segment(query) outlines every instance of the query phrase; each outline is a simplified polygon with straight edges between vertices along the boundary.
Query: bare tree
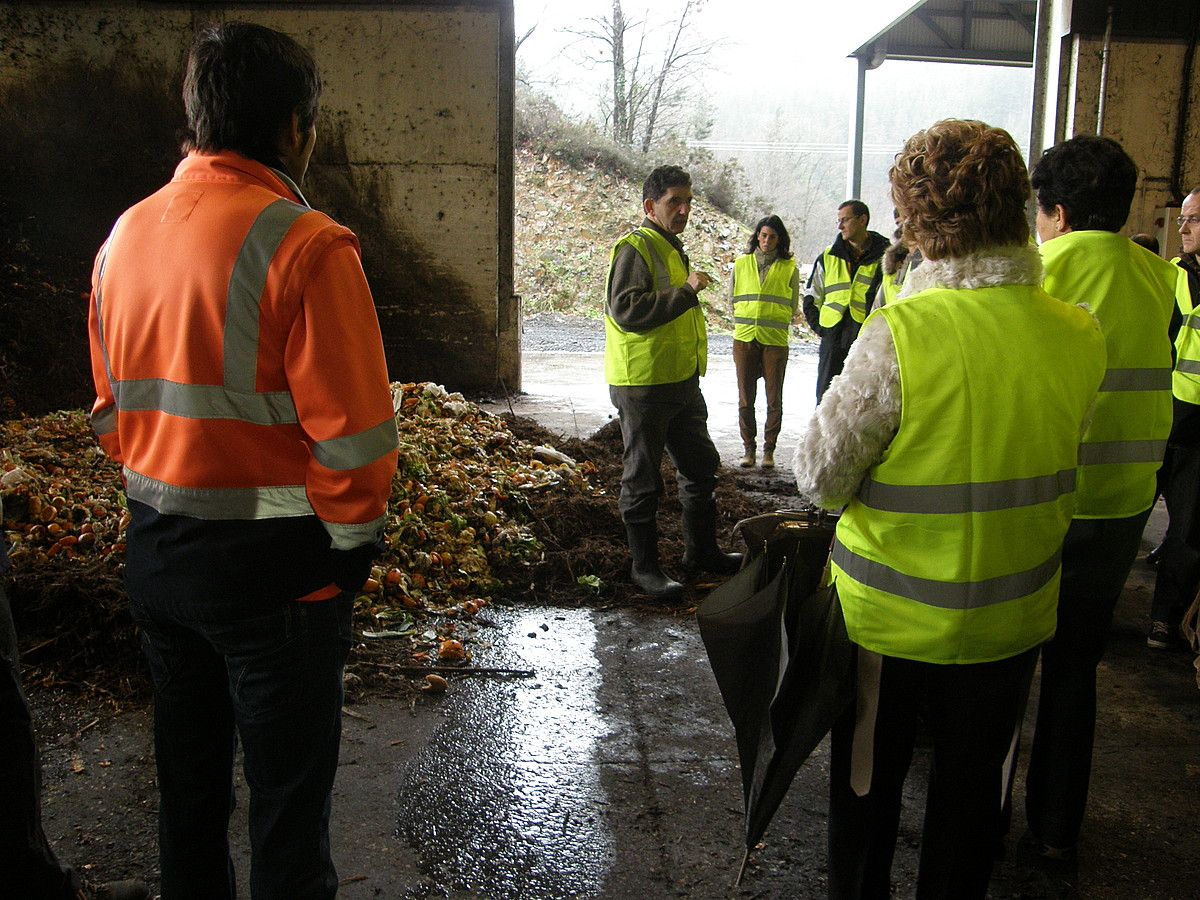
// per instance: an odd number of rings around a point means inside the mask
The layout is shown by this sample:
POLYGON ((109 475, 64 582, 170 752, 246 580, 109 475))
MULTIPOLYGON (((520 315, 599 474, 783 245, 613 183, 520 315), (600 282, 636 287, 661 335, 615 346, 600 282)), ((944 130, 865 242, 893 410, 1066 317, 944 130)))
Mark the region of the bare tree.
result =
POLYGON ((536 22, 533 26, 530 26, 528 30, 520 37, 516 38, 515 45, 515 51, 519 51, 524 41, 530 37, 537 28, 536 22))
POLYGON ((656 126, 664 100, 664 90, 669 84, 681 81, 692 69, 701 64, 718 42, 712 41, 688 45, 685 40, 689 13, 700 8, 704 0, 686 0, 677 22, 671 44, 664 57, 663 62, 653 80, 653 93, 643 132, 641 149, 643 153, 648 153, 653 141, 656 126))
POLYGON ((600 50, 584 57, 589 64, 611 66, 611 107, 601 110, 602 118, 615 141, 626 146, 638 146, 644 154, 648 152, 665 121, 664 111, 682 105, 687 90, 681 86, 685 76, 702 63, 717 42, 689 41, 695 11, 702 7, 704 0, 685 0, 660 65, 654 67, 648 60, 647 40, 650 30, 646 20, 632 20, 625 15, 621 0, 613 0, 611 15, 586 18, 582 27, 565 31, 579 37, 590 46, 599 45, 600 50), (630 46, 635 34, 637 39, 636 49, 630 46))

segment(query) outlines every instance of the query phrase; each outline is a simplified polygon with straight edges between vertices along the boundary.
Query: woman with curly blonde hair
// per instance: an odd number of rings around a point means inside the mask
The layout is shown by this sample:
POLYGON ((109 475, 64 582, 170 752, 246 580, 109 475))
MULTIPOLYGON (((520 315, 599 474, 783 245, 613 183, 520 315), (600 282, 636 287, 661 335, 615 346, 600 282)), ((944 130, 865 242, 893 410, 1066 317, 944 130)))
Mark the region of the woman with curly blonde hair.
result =
POLYGON ((979 899, 986 895, 1000 808, 1002 770, 1038 647, 1054 633, 1062 541, 1071 520, 1077 456, 1084 421, 1106 370, 1104 344, 1098 325, 1086 311, 1054 299, 1041 290, 1042 267, 1024 216, 1030 181, 1020 153, 1008 132, 975 121, 943 120, 909 138, 889 174, 906 241, 925 257, 895 302, 873 313, 814 415, 795 459, 800 491, 826 508, 842 507, 829 573, 858 653, 857 705, 834 726, 830 783, 829 890, 831 898, 888 897, 901 800, 921 710, 932 733, 933 748, 916 896, 979 899))

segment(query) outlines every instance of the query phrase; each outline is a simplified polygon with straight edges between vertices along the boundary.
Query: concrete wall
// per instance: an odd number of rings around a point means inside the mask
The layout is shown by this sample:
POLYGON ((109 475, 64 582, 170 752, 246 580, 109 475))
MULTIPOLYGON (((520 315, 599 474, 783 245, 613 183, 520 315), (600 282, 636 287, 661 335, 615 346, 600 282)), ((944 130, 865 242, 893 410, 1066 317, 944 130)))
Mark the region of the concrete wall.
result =
MULTIPOLYGON (((1200 111, 1195 108, 1200 98, 1200 65, 1193 63, 1191 72, 1185 72, 1187 45, 1183 36, 1178 39, 1112 39, 1110 46, 1101 133, 1119 141, 1139 166, 1139 182, 1125 233, 1160 231, 1168 240, 1166 252, 1179 244, 1173 221, 1164 221, 1164 209, 1193 187, 1200 186, 1200 111), (1180 94, 1190 81, 1191 109, 1184 122, 1179 119, 1180 94), (1176 139, 1181 128, 1185 131, 1184 153, 1179 173, 1174 172, 1176 139)), ((1043 138, 1045 147, 1072 135, 1097 133, 1103 69, 1103 37, 1063 33, 1068 16, 1064 12, 1064 0, 1054 0, 1055 29, 1044 57, 1047 68, 1047 82, 1054 92, 1047 99, 1043 138)))
POLYGON ((118 212, 167 180, 178 157, 176 131, 183 121, 179 94, 184 56, 196 28, 218 19, 244 18, 289 33, 315 53, 325 86, 318 123, 318 143, 305 187, 310 202, 358 232, 380 316, 391 376, 398 380, 435 380, 455 389, 492 392, 498 385, 519 388, 519 317, 512 286, 512 0, 449 0, 439 3, 297 3, 255 4, 116 2, 0 3, 0 206, 27 223, 32 238, 54 251, 90 259, 118 212))

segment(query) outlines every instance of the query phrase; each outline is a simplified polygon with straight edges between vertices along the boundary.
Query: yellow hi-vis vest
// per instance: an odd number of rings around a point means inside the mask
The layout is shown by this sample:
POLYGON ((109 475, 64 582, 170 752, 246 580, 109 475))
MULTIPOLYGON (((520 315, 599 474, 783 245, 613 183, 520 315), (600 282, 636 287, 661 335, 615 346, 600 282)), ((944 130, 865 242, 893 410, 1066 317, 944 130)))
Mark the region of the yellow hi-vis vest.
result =
POLYGON ((887 273, 886 271, 882 274, 880 287, 876 299, 876 306, 881 307, 897 300, 912 267, 913 255, 914 251, 910 251, 895 273, 887 273))
POLYGON ((768 269, 765 281, 760 281, 759 270, 754 253, 740 256, 735 263, 733 279, 734 339, 745 342, 756 341, 763 345, 787 346, 789 342, 790 323, 795 311, 792 281, 796 271, 795 259, 776 259, 768 269))
POLYGON ((968 290, 929 289, 872 313, 886 319, 895 343, 903 400, 900 428, 880 462, 871 468, 838 523, 830 567, 852 641, 879 654, 939 664, 970 664, 1008 658, 1046 641, 1055 632, 1062 543, 1072 517, 1077 455, 1082 424, 1105 372, 1104 341, 1097 322, 1083 310, 1059 302, 1033 286, 1008 285, 968 290))
POLYGON ((1176 338, 1176 360, 1172 380, 1172 390, 1174 397, 1184 402, 1200 405, 1200 307, 1193 307, 1187 272, 1180 264, 1180 257, 1175 257, 1171 262, 1178 268, 1176 300, 1183 319, 1176 338))
POLYGON ((1041 244, 1040 251, 1045 266, 1044 289, 1052 296, 1070 303, 1086 302, 1099 322, 1106 341, 1107 372, 1096 399, 1092 419, 1080 447, 1075 519, 1125 518, 1150 508, 1157 494, 1156 473, 1162 462, 1172 423, 1172 358, 1168 331, 1176 294, 1178 268, 1132 243, 1127 237, 1103 230, 1073 231, 1041 244))
POLYGON ((819 323, 822 328, 832 328, 842 320, 848 310, 853 320, 861 324, 867 317, 867 295, 880 267, 880 260, 860 265, 852 278, 850 274, 850 263, 841 257, 835 256, 827 249, 823 255, 824 297, 814 299, 820 309, 819 323))
MULTIPOLYGON (((705 375, 707 359, 706 323, 700 307, 696 306, 669 322, 648 331, 639 333, 624 331, 606 314, 605 374, 608 385, 621 386, 665 384, 682 381, 697 373, 705 375)), ((653 229, 642 226, 619 240, 610 254, 609 271, 604 294, 608 297, 613 265, 618 249, 625 243, 635 249, 643 259, 650 273, 656 292, 678 287, 686 283, 689 273, 682 257, 672 244, 653 229)))

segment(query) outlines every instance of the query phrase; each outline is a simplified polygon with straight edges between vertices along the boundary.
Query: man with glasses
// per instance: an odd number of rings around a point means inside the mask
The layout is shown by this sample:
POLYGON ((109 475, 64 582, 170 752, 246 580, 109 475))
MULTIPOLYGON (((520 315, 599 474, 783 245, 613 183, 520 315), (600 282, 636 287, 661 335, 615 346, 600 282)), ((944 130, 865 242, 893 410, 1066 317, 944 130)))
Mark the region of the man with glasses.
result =
POLYGON ((890 243, 882 234, 868 230, 870 216, 868 207, 861 200, 851 199, 842 203, 837 210, 838 235, 833 244, 816 259, 806 286, 803 307, 807 323, 821 339, 816 394, 819 403, 833 378, 841 372, 848 350, 856 338, 880 287, 882 276, 881 260, 890 243))
POLYGON ((1151 610, 1147 644, 1152 649, 1169 649, 1179 644, 1178 626, 1200 583, 1200 541, 1195 530, 1200 518, 1200 310, 1200 263, 1196 260, 1200 246, 1200 187, 1185 197, 1177 222, 1181 239, 1181 256, 1174 260, 1187 282, 1187 291, 1180 287, 1178 300, 1183 319, 1176 342, 1176 361, 1173 376, 1173 420, 1164 467, 1166 474, 1163 492, 1170 523, 1159 553, 1160 559, 1151 610))

